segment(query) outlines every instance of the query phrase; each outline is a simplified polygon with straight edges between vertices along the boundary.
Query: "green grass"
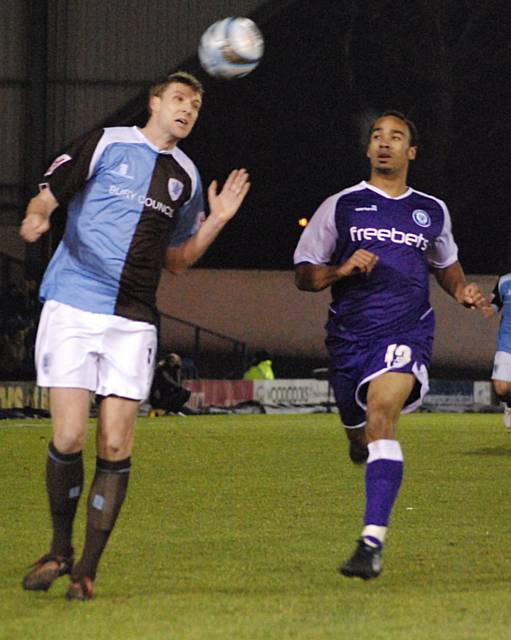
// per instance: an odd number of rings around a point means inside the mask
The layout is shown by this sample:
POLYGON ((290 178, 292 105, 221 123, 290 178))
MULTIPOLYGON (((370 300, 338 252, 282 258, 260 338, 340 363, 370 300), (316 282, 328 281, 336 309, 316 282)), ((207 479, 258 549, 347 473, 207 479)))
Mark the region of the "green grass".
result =
MULTIPOLYGON (((368 582, 346 579, 335 572, 337 564, 351 554, 362 526, 364 471, 348 462, 345 439, 335 415, 229 416, 140 419, 128 497, 101 564, 96 584, 97 599, 87 603, 65 601, 66 577, 56 582, 48 593, 25 593, 19 585, 27 565, 46 550, 50 536, 44 481, 48 423, 43 421, 0 422, 0 550, 0 639, 175 640, 278 640, 297 639, 416 640, 510 639, 511 435, 505 432, 499 415, 423 414, 402 418, 399 434, 406 460, 404 483, 395 508, 385 555, 385 569, 380 579, 368 582)), ((76 528, 76 546, 80 549, 83 533, 85 499, 81 502, 76 528)), ((88 481, 94 469, 93 432, 86 453, 88 481)))

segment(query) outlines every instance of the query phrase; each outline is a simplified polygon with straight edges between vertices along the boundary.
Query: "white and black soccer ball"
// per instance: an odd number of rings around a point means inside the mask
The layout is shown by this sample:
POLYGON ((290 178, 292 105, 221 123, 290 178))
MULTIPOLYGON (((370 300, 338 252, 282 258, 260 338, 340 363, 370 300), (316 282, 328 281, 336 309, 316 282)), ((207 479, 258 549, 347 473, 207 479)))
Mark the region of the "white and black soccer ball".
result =
POLYGON ((202 66, 208 74, 216 78, 229 79, 241 78, 255 69, 259 63, 264 53, 264 40, 261 32, 256 24, 250 18, 236 17, 228 17, 213 24, 204 32, 199 43, 198 52, 199 59, 202 66))

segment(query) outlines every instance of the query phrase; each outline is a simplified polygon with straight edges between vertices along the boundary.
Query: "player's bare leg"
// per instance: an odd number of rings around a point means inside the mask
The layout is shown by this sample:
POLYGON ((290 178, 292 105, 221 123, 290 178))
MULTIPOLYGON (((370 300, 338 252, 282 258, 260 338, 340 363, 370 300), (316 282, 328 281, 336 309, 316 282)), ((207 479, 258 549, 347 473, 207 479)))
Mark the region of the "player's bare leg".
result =
POLYGON ((511 382, 504 380, 500 380, 494 379, 493 382, 495 392, 501 403, 503 407, 504 413, 503 418, 505 428, 511 430, 511 382))
POLYGON ((100 559, 112 531, 125 498, 131 465, 130 460, 133 444, 135 424, 139 406, 139 401, 110 396, 103 399, 100 403, 97 433, 97 463, 95 476, 89 494, 85 545, 81 559, 74 567, 71 576, 71 582, 67 595, 69 599, 87 600, 93 597, 93 584, 100 559))
POLYGON ((363 530, 354 555, 339 569, 344 576, 368 579, 377 577, 382 571, 382 551, 391 511, 401 484, 403 472, 403 456, 399 442, 395 439, 397 424, 401 411, 415 384, 415 377, 411 374, 388 372, 372 380, 369 386, 367 400, 367 422, 365 430, 368 443, 369 455, 366 468, 366 505, 363 530))
POLYGON ((83 451, 89 428, 91 392, 85 389, 69 388, 51 388, 50 393, 50 408, 53 430, 53 441, 57 449, 67 454, 83 451))
POLYGON ((82 451, 87 436, 90 402, 90 392, 84 389, 68 388, 52 388, 50 392, 50 409, 52 417, 53 433, 49 446, 46 473, 46 481, 53 532, 50 550, 39 559, 23 580, 23 587, 28 590, 48 590, 55 579, 71 572, 73 564, 72 529, 78 503, 83 487, 83 468, 82 451))
POLYGON ((397 425, 403 406, 410 395, 416 382, 415 376, 410 373, 387 372, 372 380, 369 385, 367 397, 367 421, 365 430, 368 443, 381 439, 396 439, 397 425))
POLYGON ((357 428, 344 428, 349 442, 349 455, 352 462, 356 464, 362 464, 366 462, 368 457, 367 439, 364 426, 357 428))

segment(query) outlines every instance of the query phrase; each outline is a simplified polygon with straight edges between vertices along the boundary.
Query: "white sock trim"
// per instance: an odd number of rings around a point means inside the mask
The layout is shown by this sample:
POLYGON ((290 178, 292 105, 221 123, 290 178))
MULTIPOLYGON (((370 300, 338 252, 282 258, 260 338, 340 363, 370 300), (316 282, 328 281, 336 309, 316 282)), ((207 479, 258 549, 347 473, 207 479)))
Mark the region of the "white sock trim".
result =
POLYGON ((368 444, 369 455, 368 457, 367 464, 377 460, 383 459, 402 462, 404 459, 400 444, 397 440, 379 439, 368 444))
POLYGON ((383 546, 387 530, 387 527, 383 526, 373 525, 366 525, 362 532, 362 537, 371 536, 372 538, 376 538, 383 546))

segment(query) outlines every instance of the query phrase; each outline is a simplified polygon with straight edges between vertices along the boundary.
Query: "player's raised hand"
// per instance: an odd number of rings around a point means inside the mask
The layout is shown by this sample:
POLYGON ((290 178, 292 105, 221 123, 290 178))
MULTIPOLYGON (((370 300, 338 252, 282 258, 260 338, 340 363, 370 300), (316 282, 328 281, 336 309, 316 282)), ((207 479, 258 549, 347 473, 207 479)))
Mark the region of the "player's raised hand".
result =
POLYGON ((496 309, 493 305, 489 303, 481 307, 481 311, 483 315, 486 319, 490 319, 496 315, 497 314, 497 310, 496 309))
POLYGON ((51 214, 58 206, 58 202, 53 195, 50 188, 44 188, 34 197, 29 202, 26 213, 21 225, 20 232, 21 237, 27 242, 34 242, 40 238, 50 227, 50 218, 51 214))
POLYGON ((477 283, 470 283, 463 288, 461 301, 463 305, 469 308, 473 308, 482 309, 488 306, 488 302, 485 297, 477 283))
POLYGON ((249 175, 245 169, 236 169, 231 172, 228 177, 219 193, 217 193, 218 185, 217 181, 213 180, 209 186, 208 191, 208 199, 210 215, 225 222, 232 218, 238 210, 250 188, 249 175))
POLYGON ((345 277, 362 273, 370 274, 376 265, 379 259, 378 256, 371 252, 363 249, 359 249, 353 253, 347 261, 342 264, 338 270, 339 274, 343 277, 345 277))
POLYGON ((46 215, 39 213, 28 213, 22 222, 20 230, 20 237, 27 242, 34 242, 40 238, 50 227, 50 223, 48 218, 46 215))

